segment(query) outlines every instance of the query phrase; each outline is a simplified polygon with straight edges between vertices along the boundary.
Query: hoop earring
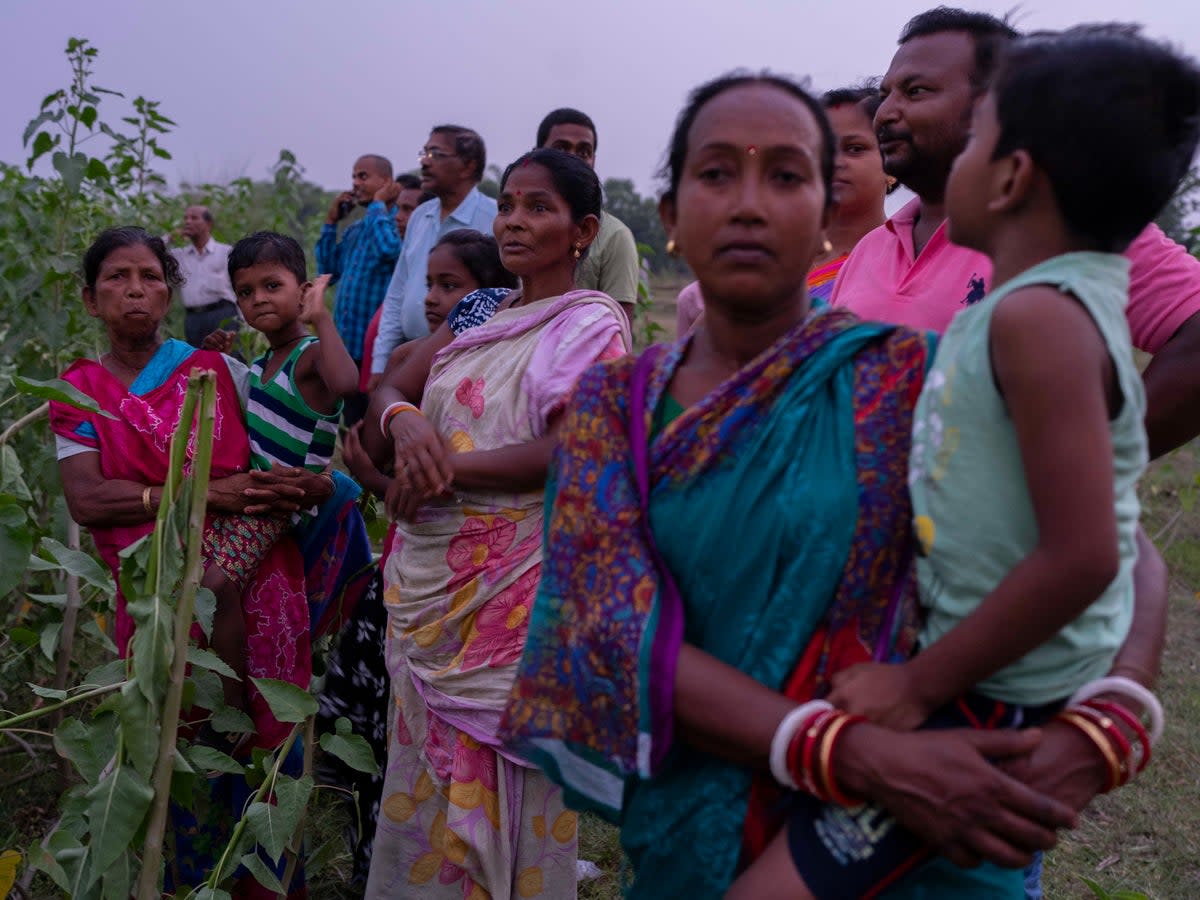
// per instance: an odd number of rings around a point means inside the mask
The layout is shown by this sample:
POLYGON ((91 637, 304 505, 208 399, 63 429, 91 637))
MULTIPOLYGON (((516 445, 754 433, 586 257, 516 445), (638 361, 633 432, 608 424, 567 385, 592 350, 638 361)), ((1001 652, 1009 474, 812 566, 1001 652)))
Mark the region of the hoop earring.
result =
POLYGON ((668 255, 673 257, 677 255, 677 245, 674 239, 669 239, 666 244, 665 250, 668 255))

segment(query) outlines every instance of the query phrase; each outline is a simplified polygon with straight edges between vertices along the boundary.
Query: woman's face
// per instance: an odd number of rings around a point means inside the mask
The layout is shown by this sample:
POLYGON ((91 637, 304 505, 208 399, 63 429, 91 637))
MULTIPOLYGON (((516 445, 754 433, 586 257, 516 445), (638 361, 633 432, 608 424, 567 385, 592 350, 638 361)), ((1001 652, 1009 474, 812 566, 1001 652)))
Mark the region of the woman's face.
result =
POLYGON ((166 313, 170 299, 170 289, 166 281, 161 263, 153 252, 144 245, 138 244, 112 250, 100 265, 95 286, 83 288, 83 299, 88 313, 103 322, 111 338, 131 345, 154 340, 160 322, 166 313))
POLYGON ((428 291, 425 300, 425 314, 431 333, 438 328, 458 302, 469 293, 482 287, 474 278, 450 246, 440 245, 431 250, 427 267, 427 280, 428 291))
POLYGON ((574 265, 574 249, 577 244, 587 246, 594 234, 589 236, 574 222, 567 202, 557 191, 550 173, 541 165, 530 162, 520 166, 511 173, 501 192, 493 228, 503 266, 518 277, 526 277, 558 267, 574 265))
POLYGON ((827 114, 837 139, 833 187, 834 217, 845 214, 875 211, 881 207, 887 188, 887 177, 883 169, 881 153, 871 120, 860 104, 844 104, 827 109, 827 114))
POLYGON ((765 313, 804 294, 808 268, 821 243, 825 220, 825 191, 820 164, 822 137, 818 122, 803 102, 780 87, 751 83, 726 90, 708 102, 696 116, 688 136, 687 151, 674 203, 665 200, 661 208, 664 224, 700 282, 707 303, 724 303, 735 309, 765 313))

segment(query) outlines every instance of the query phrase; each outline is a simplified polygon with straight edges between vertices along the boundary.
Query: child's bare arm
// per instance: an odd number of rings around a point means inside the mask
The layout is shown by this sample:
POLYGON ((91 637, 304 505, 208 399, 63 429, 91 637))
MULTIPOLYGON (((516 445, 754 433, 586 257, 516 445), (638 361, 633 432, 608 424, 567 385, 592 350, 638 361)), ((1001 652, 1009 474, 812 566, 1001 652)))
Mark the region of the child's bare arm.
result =
POLYGON ((337 398, 351 396, 358 392, 359 372, 337 330, 325 301, 324 295, 331 276, 319 275, 305 290, 300 321, 313 327, 319 340, 315 354, 306 353, 300 363, 311 357, 317 378, 303 378, 299 380, 299 387, 306 401, 315 409, 321 409, 337 398))
POLYGON ((973 614, 907 664, 927 710, 934 710, 1047 641, 1092 604, 1118 574, 1119 558, 1113 483, 1113 454, 1109 430, 1109 395, 1115 379, 1112 362, 1096 325, 1080 303, 1048 286, 1034 286, 1011 294, 994 311, 990 339, 992 368, 1015 428, 1038 530, 1038 539, 1033 551, 1004 578, 973 614))

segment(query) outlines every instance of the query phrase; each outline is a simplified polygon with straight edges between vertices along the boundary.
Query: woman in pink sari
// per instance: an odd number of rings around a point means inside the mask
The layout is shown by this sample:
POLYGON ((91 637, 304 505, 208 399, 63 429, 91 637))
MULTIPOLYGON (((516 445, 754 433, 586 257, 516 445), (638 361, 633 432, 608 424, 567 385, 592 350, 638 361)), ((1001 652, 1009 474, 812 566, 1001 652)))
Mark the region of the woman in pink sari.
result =
POLYGON ((463 299, 440 328, 378 392, 374 412, 381 415, 390 441, 367 425, 368 447, 378 459, 395 455, 397 475, 388 496, 390 510, 402 518, 384 575, 389 622, 386 651, 396 712, 390 727, 388 764, 367 896, 423 899, 574 897, 576 877, 576 815, 565 808, 559 787, 501 747, 496 731, 525 641, 529 610, 540 579, 543 487, 560 411, 577 377, 595 361, 624 354, 629 349, 629 326, 618 304, 604 294, 574 290, 574 267, 596 235, 601 205, 600 185, 590 167, 560 150, 536 150, 517 161, 504 173, 494 229, 505 267, 522 279, 518 291, 479 291, 463 299))
MULTIPOLYGON (((208 502, 209 518, 224 514, 289 514, 303 505, 325 501, 333 491, 328 478, 295 469, 248 473, 249 447, 236 381, 245 368, 214 351, 196 350, 180 341, 161 338, 158 328, 169 306, 171 288, 181 283, 177 264, 160 241, 139 228, 125 227, 105 230, 85 254, 83 300, 89 314, 102 321, 110 348, 96 360, 79 359, 68 368, 62 378, 93 399, 108 416, 94 414, 60 403, 52 403, 50 413, 66 500, 73 519, 89 529, 100 554, 117 578, 120 551, 152 530, 168 468, 168 447, 180 416, 188 374, 194 368, 211 369, 218 375, 213 454, 208 502)), ((243 596, 248 675, 282 680, 307 688, 311 676, 310 621, 303 562, 294 542, 286 537, 265 558, 243 596)), ((220 851, 220 836, 240 816, 244 787, 225 777, 209 779, 207 792, 198 790, 194 809, 174 811, 175 855, 168 872, 168 884, 195 884, 208 874, 212 861, 201 847, 210 841, 220 851)), ((290 727, 275 720, 260 693, 249 690, 249 713, 256 729, 248 747, 274 748, 286 736, 290 727)), ((116 643, 124 656, 135 629, 122 596, 117 596, 116 643)), ((263 890, 247 875, 234 888, 237 897, 257 898, 263 890)), ((303 877, 293 884, 292 896, 303 895, 303 877)), ((215 551, 206 539, 206 558, 215 551)))

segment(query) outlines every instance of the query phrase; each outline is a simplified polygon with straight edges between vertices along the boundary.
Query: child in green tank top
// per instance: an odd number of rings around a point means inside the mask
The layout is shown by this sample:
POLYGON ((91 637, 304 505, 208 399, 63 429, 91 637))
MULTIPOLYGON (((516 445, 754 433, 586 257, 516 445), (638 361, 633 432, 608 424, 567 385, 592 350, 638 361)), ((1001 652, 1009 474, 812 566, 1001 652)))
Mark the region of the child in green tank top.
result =
MULTIPOLYGON (((332 321, 324 297, 329 275, 308 282, 304 252, 295 239, 272 232, 258 232, 237 242, 229 253, 229 272, 240 311, 249 325, 267 337, 270 350, 252 363, 246 410, 252 468, 269 470, 274 464, 324 472, 333 456, 343 398, 357 392, 359 373, 332 321)), ((295 525, 298 517, 223 516, 214 520, 204 552, 209 563, 202 584, 214 592, 217 601, 211 641, 213 650, 233 669, 238 679, 223 678, 226 705, 245 708, 245 634, 241 608, 241 593, 272 546, 295 525)), ((216 334, 205 347, 223 349, 216 334)))
POLYGON ((836 679, 832 702, 895 728, 915 728, 937 710, 972 691, 1017 707, 1057 707, 1084 684, 1106 675, 1131 625, 1138 511, 1136 482, 1147 461, 1143 393, 1123 312, 1128 292, 1128 263, 1118 254, 1161 211, 1190 165, 1200 130, 1200 71, 1193 62, 1120 26, 1083 26, 1057 35, 1032 35, 1011 46, 991 87, 976 105, 969 142, 951 170, 946 195, 950 239, 991 257, 996 287, 988 297, 957 315, 944 336, 917 409, 910 468, 921 600, 927 615, 918 655, 901 667, 857 666, 836 679))

